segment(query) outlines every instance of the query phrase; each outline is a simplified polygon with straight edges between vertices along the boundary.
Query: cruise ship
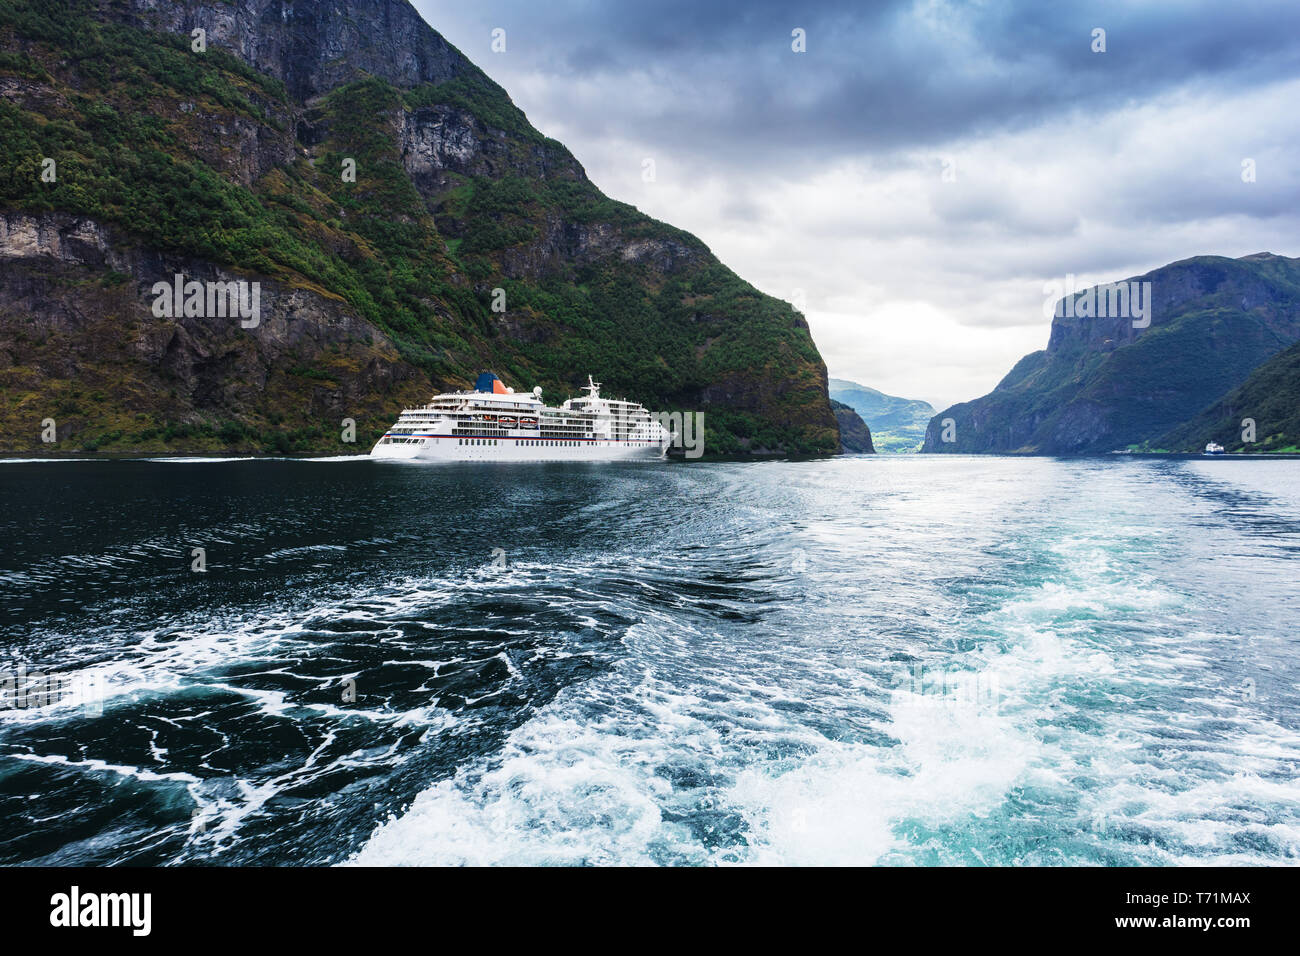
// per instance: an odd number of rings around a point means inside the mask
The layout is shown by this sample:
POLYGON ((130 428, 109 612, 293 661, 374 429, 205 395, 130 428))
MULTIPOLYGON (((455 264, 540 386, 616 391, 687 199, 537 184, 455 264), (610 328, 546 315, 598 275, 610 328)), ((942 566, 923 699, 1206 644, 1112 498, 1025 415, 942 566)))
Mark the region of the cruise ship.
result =
POLYGON ((491 372, 479 375, 474 391, 437 394, 424 406, 407 409, 371 449, 371 458, 428 461, 599 461, 664 457, 674 436, 637 403, 600 397, 600 385, 589 378, 582 397, 569 399, 556 409, 542 403, 540 386, 529 393, 516 393, 491 372))

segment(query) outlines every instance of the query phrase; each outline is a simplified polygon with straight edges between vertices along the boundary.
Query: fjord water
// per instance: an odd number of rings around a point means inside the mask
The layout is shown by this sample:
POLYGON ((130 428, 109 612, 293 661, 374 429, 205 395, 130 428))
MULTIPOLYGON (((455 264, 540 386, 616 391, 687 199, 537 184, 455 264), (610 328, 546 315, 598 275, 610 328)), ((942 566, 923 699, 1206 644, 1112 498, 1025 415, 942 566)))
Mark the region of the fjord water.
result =
POLYGON ((0 711, 0 863, 387 864, 745 863, 1062 864, 1296 863, 1300 858, 1300 643, 1300 461, 1074 460, 910 456, 748 464, 418 466, 364 461, 170 461, 1 463, 0 670, 91 676, 104 695, 99 708, 67 703, 0 711), (205 548, 207 572, 192 572, 193 548, 205 548))

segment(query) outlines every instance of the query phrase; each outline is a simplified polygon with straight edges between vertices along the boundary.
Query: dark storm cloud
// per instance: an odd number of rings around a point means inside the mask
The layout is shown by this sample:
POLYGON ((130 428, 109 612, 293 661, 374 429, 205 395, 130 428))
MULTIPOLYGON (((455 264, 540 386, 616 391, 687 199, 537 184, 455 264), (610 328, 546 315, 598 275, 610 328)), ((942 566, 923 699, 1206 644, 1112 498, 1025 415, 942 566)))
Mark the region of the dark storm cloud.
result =
POLYGON ((660 2, 489 2, 465 10, 420 3, 432 23, 448 31, 454 43, 502 25, 510 37, 509 57, 490 57, 470 44, 465 51, 506 84, 516 71, 568 76, 572 81, 621 85, 630 74, 648 78, 640 96, 612 111, 570 116, 565 121, 593 133, 618 134, 708 153, 717 161, 742 161, 760 150, 773 160, 809 153, 875 151, 923 146, 997 130, 1022 128, 1064 111, 1105 110, 1186 84, 1250 85, 1300 73, 1300 5, 1293 1, 1243 4, 1196 2, 1138 5, 1114 2, 1079 5, 1028 0, 999 3, 890 2, 886 3, 664 0, 660 2), (807 31, 807 53, 792 53, 790 33, 797 26, 807 31), (1092 53, 1092 29, 1105 28, 1107 53, 1092 53))

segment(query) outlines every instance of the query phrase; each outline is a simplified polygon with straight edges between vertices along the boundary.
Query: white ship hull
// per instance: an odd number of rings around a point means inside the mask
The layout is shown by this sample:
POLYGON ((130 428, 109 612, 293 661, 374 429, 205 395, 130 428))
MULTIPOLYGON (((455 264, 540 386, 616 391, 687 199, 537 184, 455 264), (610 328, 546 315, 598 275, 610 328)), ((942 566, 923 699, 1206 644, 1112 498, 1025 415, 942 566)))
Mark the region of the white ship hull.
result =
POLYGON ((655 460, 663 457, 665 449, 653 443, 628 444, 597 441, 570 444, 563 441, 550 442, 534 439, 497 438, 483 441, 495 443, 461 445, 456 437, 431 437, 420 439, 421 443, 376 445, 369 457, 382 460, 427 461, 546 462, 637 460, 655 460))

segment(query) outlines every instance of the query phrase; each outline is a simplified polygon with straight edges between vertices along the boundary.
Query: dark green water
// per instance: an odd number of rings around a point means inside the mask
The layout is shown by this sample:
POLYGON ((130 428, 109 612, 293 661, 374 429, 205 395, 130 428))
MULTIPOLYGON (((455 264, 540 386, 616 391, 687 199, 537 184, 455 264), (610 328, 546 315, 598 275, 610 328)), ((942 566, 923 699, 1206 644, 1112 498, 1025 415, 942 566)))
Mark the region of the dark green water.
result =
POLYGON ((0 711, 0 863, 833 863, 1070 863, 1295 862, 1300 851, 1300 721, 1297 652, 1300 462, 1023 460, 939 456, 731 465, 408 466, 357 461, 1 463, 0 671, 66 675, 82 689, 74 699, 0 711), (193 549, 205 549, 206 572, 192 571, 193 549))

